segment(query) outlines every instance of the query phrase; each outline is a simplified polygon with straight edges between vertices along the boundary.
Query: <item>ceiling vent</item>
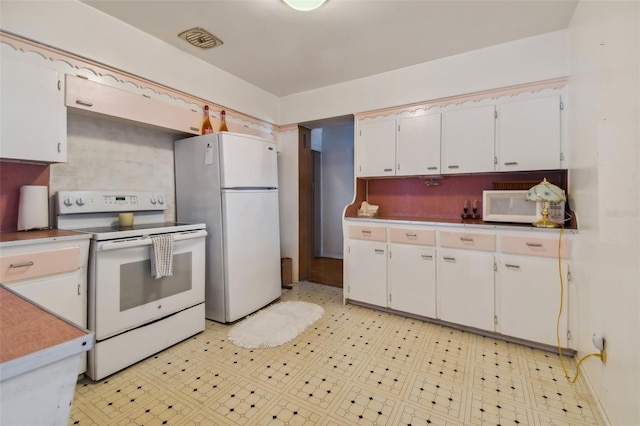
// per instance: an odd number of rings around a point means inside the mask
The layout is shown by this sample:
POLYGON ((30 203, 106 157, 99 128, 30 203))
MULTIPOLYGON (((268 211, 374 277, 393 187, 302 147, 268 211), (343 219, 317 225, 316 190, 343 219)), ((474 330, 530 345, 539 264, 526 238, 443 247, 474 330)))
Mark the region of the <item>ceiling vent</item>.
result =
POLYGON ((205 30, 200 28, 195 28, 188 30, 181 33, 178 36, 194 46, 203 49, 208 49, 220 46, 223 44, 222 40, 216 37, 205 30))

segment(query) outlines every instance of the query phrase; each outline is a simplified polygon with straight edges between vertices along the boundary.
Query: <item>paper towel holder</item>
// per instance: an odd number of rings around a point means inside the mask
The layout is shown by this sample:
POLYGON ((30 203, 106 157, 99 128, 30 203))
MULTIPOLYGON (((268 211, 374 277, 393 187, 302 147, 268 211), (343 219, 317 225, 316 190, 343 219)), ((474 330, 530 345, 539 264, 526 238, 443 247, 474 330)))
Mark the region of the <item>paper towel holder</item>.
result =
POLYGON ((20 188, 20 196, 18 210, 17 231, 24 231, 39 229, 49 229, 49 200, 48 187, 39 185, 25 185, 20 188))

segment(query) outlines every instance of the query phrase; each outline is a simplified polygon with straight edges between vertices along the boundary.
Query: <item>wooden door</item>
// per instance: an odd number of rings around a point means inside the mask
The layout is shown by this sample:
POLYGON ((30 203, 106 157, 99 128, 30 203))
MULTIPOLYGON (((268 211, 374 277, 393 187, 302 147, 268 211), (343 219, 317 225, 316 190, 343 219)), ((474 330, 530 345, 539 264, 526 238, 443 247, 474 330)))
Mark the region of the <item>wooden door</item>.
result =
POLYGON ((298 127, 299 131, 299 207, 299 281, 310 280, 311 276, 311 263, 313 251, 313 234, 312 209, 313 183, 311 141, 311 130, 303 127, 298 127))

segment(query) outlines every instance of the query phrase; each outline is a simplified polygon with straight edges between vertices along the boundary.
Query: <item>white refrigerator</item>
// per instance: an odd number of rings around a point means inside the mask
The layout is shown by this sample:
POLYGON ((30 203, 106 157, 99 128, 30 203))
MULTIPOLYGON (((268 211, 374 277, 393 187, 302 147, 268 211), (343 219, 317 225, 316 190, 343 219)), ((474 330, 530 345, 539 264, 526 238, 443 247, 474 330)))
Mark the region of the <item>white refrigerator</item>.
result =
POLYGON ((205 297, 206 317, 217 322, 232 322, 258 310, 281 296, 279 222, 277 178, 277 152, 275 143, 254 136, 225 132, 221 132, 174 141, 176 193, 177 222, 194 223, 204 222, 207 226, 206 249, 206 278, 205 297))

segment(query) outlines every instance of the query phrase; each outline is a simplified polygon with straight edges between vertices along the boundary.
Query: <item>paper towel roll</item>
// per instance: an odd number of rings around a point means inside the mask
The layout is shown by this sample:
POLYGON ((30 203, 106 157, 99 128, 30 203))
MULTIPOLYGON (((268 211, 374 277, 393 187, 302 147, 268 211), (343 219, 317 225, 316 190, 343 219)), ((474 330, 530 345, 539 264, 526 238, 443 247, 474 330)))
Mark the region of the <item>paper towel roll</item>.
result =
POLYGON ((21 187, 20 191, 17 230, 25 230, 45 228, 49 228, 48 193, 48 186, 43 186, 27 185, 21 187))

